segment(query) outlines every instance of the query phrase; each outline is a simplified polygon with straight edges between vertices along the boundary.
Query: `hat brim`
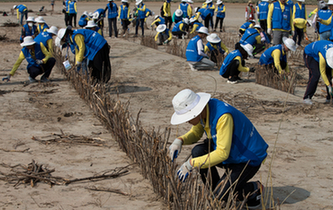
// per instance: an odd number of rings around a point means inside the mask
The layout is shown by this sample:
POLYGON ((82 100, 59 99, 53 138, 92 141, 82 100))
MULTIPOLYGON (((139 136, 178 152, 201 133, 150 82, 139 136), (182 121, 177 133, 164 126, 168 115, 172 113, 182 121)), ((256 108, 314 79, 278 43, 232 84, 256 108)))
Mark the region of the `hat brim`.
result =
POLYGON ((49 33, 54 34, 52 35, 57 35, 57 33, 53 33, 55 32, 49 29, 45 30, 49 33))
POLYGON ((189 111, 184 114, 177 114, 176 112, 172 115, 171 120, 171 124, 174 125, 178 125, 189 121, 193 119, 199 115, 205 107, 210 99, 211 98, 211 94, 205 93, 197 93, 200 97, 200 99, 198 103, 193 109, 189 111))
POLYGON ((252 51, 251 53, 246 47, 243 46, 246 46, 241 44, 241 46, 247 53, 249 57, 253 57, 252 51))
POLYGON ((160 33, 166 30, 166 25, 165 25, 161 27, 157 27, 156 30, 156 31, 160 33))
POLYGON ((136 2, 136 5, 139 5, 142 1, 142 0, 138 2, 136 2))
POLYGON ((24 43, 24 42, 19 45, 23 46, 21 47, 30 46, 36 43, 35 41, 28 43, 24 43))
POLYGON ((332 68, 333 68, 333 48, 329 48, 326 53, 326 60, 328 65, 332 68))
POLYGON ((221 39, 218 40, 214 40, 209 37, 206 38, 208 42, 216 44, 217 43, 221 42, 221 39))
POLYGON ((295 50, 296 52, 296 45, 292 46, 291 46, 285 41, 289 38, 284 37, 283 40, 284 45, 290 50, 294 52, 295 50))

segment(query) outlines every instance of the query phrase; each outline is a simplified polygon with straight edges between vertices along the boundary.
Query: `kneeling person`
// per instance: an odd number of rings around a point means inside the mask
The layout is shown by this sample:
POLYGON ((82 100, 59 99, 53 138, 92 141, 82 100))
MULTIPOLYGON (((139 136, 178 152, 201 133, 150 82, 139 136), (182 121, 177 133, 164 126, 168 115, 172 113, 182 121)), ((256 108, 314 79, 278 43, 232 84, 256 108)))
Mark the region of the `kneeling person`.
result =
POLYGON ((155 42, 158 41, 157 45, 167 44, 171 41, 172 37, 172 34, 170 30, 168 29, 167 28, 165 24, 160 24, 156 29, 157 33, 155 37, 155 42))
POLYGON ((229 52, 228 48, 223 44, 217 34, 214 33, 207 36, 207 41, 209 42, 205 45, 205 49, 204 51, 207 55, 209 52, 210 56, 210 60, 211 60, 215 63, 217 63, 217 56, 220 55, 228 54, 229 52))

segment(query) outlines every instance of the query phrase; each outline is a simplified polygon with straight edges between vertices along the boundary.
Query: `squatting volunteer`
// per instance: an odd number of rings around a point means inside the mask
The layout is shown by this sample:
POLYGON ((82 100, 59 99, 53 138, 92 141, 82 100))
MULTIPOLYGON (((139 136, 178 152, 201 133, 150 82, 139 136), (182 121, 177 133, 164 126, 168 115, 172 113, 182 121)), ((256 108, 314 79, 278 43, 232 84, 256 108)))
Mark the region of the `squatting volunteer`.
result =
POLYGON ((54 55, 53 44, 53 37, 56 36, 57 36, 58 30, 59 29, 55 26, 51 26, 51 28, 50 29, 46 29, 46 31, 39 34, 34 40, 36 43, 40 44, 41 47, 45 47, 49 53, 49 54, 53 56, 54 55))

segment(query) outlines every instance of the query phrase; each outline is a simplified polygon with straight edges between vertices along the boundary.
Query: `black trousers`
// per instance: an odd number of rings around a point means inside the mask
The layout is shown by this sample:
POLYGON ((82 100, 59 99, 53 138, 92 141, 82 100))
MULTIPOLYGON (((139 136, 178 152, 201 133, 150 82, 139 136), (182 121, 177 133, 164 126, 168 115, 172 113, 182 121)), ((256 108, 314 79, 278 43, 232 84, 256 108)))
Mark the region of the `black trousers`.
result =
POLYGON ((298 39, 297 44, 300 45, 301 45, 301 42, 303 38, 304 34, 304 33, 303 29, 300 29, 295 26, 294 29, 295 27, 295 33, 293 37, 293 39, 295 42, 295 44, 297 39, 298 39))
POLYGON ((108 44, 106 43, 97 53, 92 61, 89 61, 89 68, 91 68, 93 69, 91 75, 92 78, 97 80, 97 82, 107 83, 110 80, 111 76, 111 65, 109 55, 110 49, 108 44))
POLYGON ((209 29, 209 24, 211 20, 211 16, 212 15, 208 14, 205 19, 204 22, 204 26, 209 29))
POLYGON ((253 46, 254 49, 252 54, 255 55, 259 53, 265 49, 265 44, 257 44, 257 43, 254 45, 253 46))
POLYGON ((69 25, 69 21, 70 17, 69 13, 64 13, 64 17, 65 25, 68 26, 69 25))
MULTIPOLYGON (((239 60, 233 60, 228 66, 226 72, 221 76, 224 78, 229 78, 230 76, 233 77, 237 77, 239 75, 240 71, 239 72, 238 68, 240 64, 239 60)), ((245 65, 245 61, 243 60, 244 65, 243 66, 245 65)))
POLYGON ((267 19, 263 20, 260 20, 260 25, 262 29, 266 34, 267 32, 267 19))
POLYGON ((164 17, 165 21, 165 25, 170 29, 172 25, 172 17, 170 16, 166 17, 164 17))
POLYGON ((179 38, 182 38, 182 35, 186 35, 186 32, 182 31, 178 31, 176 32, 172 32, 172 36, 173 35, 179 38))
POLYGON ((135 34, 137 35, 138 33, 138 31, 139 23, 142 30, 142 36, 144 36, 144 19, 137 19, 136 22, 135 34))
MULTIPOLYGON (((210 177, 207 177, 209 169, 200 169, 201 178, 205 184, 207 181, 211 184, 213 192, 222 181, 227 180, 226 185, 222 184, 217 190, 215 194, 220 199, 225 201, 228 199, 228 195, 231 187, 235 189, 234 193, 238 193, 238 200, 243 200, 244 199, 243 195, 248 195, 256 190, 256 182, 248 182, 257 172, 261 166, 250 166, 246 163, 232 164, 223 164, 221 163, 217 165, 210 168, 211 172, 210 177), (226 169, 226 174, 225 172, 221 178, 219 175, 216 167, 218 167, 226 169), (232 185, 236 183, 236 186, 232 185), (230 177, 227 175, 230 174, 230 177)), ((209 153, 209 141, 207 138, 203 143, 195 146, 192 150, 192 156, 193 158, 205 155, 209 153)), ((211 141, 210 149, 213 147, 212 140, 211 141)))
POLYGON ((68 25, 76 27, 76 24, 77 20, 76 22, 77 14, 69 14, 69 16, 68 25), (74 25, 73 23, 74 21, 74 25))
POLYGON ((218 23, 221 23, 219 24, 220 30, 221 32, 223 28, 223 24, 224 18, 222 18, 216 17, 215 30, 217 29, 218 23))
POLYGON ((56 61, 55 58, 51 57, 51 59, 50 57, 46 63, 47 64, 41 64, 40 67, 32 66, 28 69, 28 72, 31 78, 35 79, 37 76, 43 74, 42 78, 43 77, 48 78, 54 66, 56 61))
POLYGON ((117 22, 117 18, 110 18, 108 19, 109 29, 109 37, 112 37, 112 30, 114 30, 115 36, 116 37, 118 37, 117 22))

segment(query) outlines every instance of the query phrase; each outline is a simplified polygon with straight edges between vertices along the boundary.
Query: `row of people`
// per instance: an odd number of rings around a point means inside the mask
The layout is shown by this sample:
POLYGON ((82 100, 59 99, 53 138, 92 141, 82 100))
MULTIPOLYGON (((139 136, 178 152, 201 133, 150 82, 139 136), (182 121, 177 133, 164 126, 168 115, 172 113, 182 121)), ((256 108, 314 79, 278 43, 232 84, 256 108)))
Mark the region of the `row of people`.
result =
POLYGON ((20 41, 22 44, 24 37, 28 36, 32 36, 34 38, 39 34, 49 29, 49 27, 42 16, 40 16, 35 19, 34 17, 30 16, 29 16, 26 21, 26 24, 23 25, 21 31, 20 41), (37 23, 37 25, 34 24, 37 23))

